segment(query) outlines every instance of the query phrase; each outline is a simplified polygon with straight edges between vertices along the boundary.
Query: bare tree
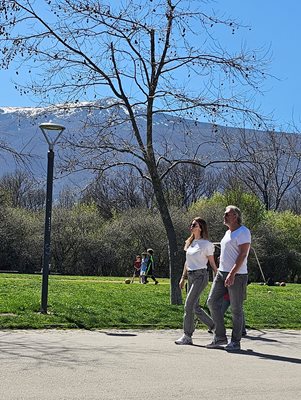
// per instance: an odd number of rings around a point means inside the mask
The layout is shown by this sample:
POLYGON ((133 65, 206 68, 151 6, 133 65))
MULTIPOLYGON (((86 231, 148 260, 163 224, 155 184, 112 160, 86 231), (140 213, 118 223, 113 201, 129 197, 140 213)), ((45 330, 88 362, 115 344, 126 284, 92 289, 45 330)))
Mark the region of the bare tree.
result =
POLYGON ((5 159, 8 154, 12 159, 14 161, 15 165, 21 169, 22 167, 26 166, 26 163, 31 159, 30 154, 26 153, 22 151, 19 151, 8 143, 8 141, 6 137, 6 133, 0 130, 0 160, 5 159))
POLYGON ((301 190, 300 186, 301 185, 297 186, 293 189, 289 191, 285 194, 281 203, 280 211, 289 210, 290 210, 296 214, 301 214, 301 190))
POLYGON ((179 164, 178 166, 171 170, 164 180, 163 183, 164 193, 169 205, 173 205, 187 208, 201 197, 209 197, 220 188, 220 175, 218 171, 201 168, 199 166, 191 164, 179 164))
POLYGON ((240 156, 247 162, 228 165, 229 175, 237 181, 242 183, 247 190, 255 194, 264 203, 266 210, 279 210, 286 194, 293 189, 299 186, 301 179, 301 141, 299 135, 271 131, 267 132, 243 130, 239 136, 239 140, 230 133, 223 132, 221 136, 225 147, 230 157, 240 156))
POLYGON ((40 210, 44 208, 45 204, 45 191, 40 186, 29 174, 20 170, 18 170, 13 173, 7 174, 0 178, 0 188, 3 193, 6 193, 10 203, 14 207, 20 207, 32 210, 40 210))
POLYGON ((173 168, 182 163, 193 163, 203 168, 219 161, 204 153, 206 139, 200 131, 192 138, 191 133, 198 131, 198 123, 180 124, 180 118, 190 118, 196 121, 204 117, 217 121, 230 120, 232 125, 241 116, 255 123, 260 116, 248 101, 249 91, 256 91, 264 78, 265 58, 261 58, 261 53, 242 49, 235 54, 229 54, 214 37, 214 28, 218 26, 234 34, 239 25, 234 21, 207 14, 207 2, 183 0, 126 0, 122 2, 89 0, 46 0, 35 3, 30 0, 1 0, 1 35, 2 67, 7 68, 13 62, 23 62, 23 69, 27 64, 29 73, 35 69, 35 80, 19 90, 26 92, 30 90, 46 102, 66 102, 65 108, 70 110, 68 103, 102 98, 105 94, 112 97, 112 103, 100 101, 92 106, 108 110, 106 118, 95 121, 95 135, 72 136, 69 146, 77 144, 77 157, 74 153, 69 168, 89 168, 99 172, 116 166, 127 165, 136 168, 140 175, 151 182, 167 235, 169 248, 171 288, 171 304, 180 304, 182 300, 178 283, 182 268, 176 234, 162 186, 162 180, 173 168), (169 127, 175 119, 175 124, 181 127, 183 138, 177 143, 170 132, 160 130, 156 132, 155 119, 160 118, 161 112, 169 115, 169 127), (162 158, 167 162, 163 172, 159 167, 162 158))
POLYGON ((118 174, 109 174, 111 173, 102 174, 92 181, 84 190, 81 197, 81 202, 86 203, 90 203, 92 202, 96 204, 100 213, 105 219, 109 219, 113 217, 114 213, 119 212, 119 213, 130 208, 149 207, 153 197, 153 191, 150 191, 151 187, 151 184, 147 191, 143 184, 142 186, 143 181, 141 181, 133 169, 128 170, 123 170, 118 174))

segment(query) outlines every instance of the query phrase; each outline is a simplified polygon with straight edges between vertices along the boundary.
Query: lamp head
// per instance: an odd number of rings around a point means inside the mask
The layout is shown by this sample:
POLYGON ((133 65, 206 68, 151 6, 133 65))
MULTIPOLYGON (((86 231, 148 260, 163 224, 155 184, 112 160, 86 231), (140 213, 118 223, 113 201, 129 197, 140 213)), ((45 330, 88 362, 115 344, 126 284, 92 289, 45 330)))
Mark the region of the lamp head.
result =
POLYGON ((49 150, 53 150, 54 145, 58 140, 65 128, 63 125, 57 124, 51 122, 47 122, 45 123, 41 123, 39 126, 49 146, 49 150))

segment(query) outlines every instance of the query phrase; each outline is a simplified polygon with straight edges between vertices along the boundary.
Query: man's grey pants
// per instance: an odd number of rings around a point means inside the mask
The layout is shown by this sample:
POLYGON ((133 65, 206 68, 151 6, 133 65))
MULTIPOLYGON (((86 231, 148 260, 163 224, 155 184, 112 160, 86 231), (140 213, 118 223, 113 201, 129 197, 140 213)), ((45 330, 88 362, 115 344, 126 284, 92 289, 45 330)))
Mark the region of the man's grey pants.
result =
POLYGON ((193 271, 188 271, 188 291, 185 303, 184 324, 184 333, 191 337, 195 329, 194 315, 196 315, 208 328, 212 328, 214 324, 210 316, 200 307, 199 302, 200 296, 203 291, 208 283, 208 273, 206 268, 193 271))
MULTIPOLYGON (((228 287, 228 290, 230 299, 232 318, 232 333, 231 340, 235 342, 240 342, 242 336, 243 314, 243 302, 246 296, 246 290, 248 279, 248 274, 236 274, 235 277, 234 284, 228 287)), ((215 340, 222 340, 226 338, 226 331, 224 321, 224 317, 222 309, 223 297, 227 290, 224 285, 225 280, 229 272, 224 272, 218 271, 213 282, 208 298, 207 303, 213 320, 215 325, 215 340)))

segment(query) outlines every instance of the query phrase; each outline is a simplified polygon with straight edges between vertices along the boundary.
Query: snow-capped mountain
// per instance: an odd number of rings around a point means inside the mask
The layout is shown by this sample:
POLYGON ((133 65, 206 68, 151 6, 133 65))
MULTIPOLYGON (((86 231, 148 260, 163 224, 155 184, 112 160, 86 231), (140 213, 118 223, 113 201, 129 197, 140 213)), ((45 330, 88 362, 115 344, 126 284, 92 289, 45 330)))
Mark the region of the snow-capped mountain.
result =
MULTIPOLYGON (((139 148, 129 121, 127 110, 122 106, 118 105, 114 99, 107 98, 101 101, 90 103, 60 105, 42 108, 20 108, 6 107, 0 108, 0 176, 23 168, 31 171, 34 178, 43 183, 46 178, 47 156, 48 146, 39 126, 42 123, 51 121, 62 125, 66 127, 55 149, 55 178, 54 193, 58 193, 62 187, 66 185, 73 189, 83 189, 93 177, 91 170, 83 168, 80 172, 73 173, 59 170, 68 155, 71 166, 73 156, 75 166, 82 157, 86 157, 85 164, 89 166, 91 152, 81 153, 80 144, 82 139, 91 146, 102 148, 104 140, 115 148, 125 147, 139 154, 139 148), (18 164, 12 154, 2 149, 7 145, 17 152, 26 155, 25 162, 18 164), (76 141, 79 145, 78 150, 71 154, 72 145, 76 141)), ((228 145, 228 151, 234 159, 239 157, 240 151, 240 138, 245 135, 245 149, 249 148, 248 143, 262 152, 262 159, 269 157, 274 157, 273 148, 269 156, 269 149, 273 143, 273 139, 267 140, 266 132, 223 127, 160 113, 155 113, 153 121, 153 141, 157 159, 167 160, 174 159, 193 159, 201 160, 205 165, 208 161, 221 160, 227 160, 229 156, 225 149, 228 145)), ((136 107, 135 112, 144 145, 146 145, 146 110, 142 107, 136 107)), ((134 158, 129 155, 117 150, 111 152, 100 150, 101 156, 107 155, 106 163, 110 158, 116 161, 133 162, 134 158)), ((287 134, 286 147, 293 146, 289 142, 291 136, 300 136, 287 134)), ((93 154, 92 168, 98 161, 98 156, 93 154)), ((300 138, 293 145, 297 151, 296 146, 301 148, 300 138)), ((220 163, 219 168, 225 168, 225 164, 220 163)), ((100 166, 104 159, 99 159, 100 166)))
MULTIPOLYGON (((67 138, 73 137, 76 141, 79 132, 86 129, 86 137, 92 127, 86 121, 95 121, 99 124, 105 124, 114 115, 115 120, 125 120, 128 112, 122 107, 114 105, 114 100, 106 99, 101 102, 61 105, 42 108, 32 108, 4 107, 0 108, 0 144, 3 143, 20 153, 26 156, 24 163, 18 163, 11 153, 0 149, 0 176, 21 168, 29 169, 37 180, 45 180, 46 174, 48 146, 39 126, 42 123, 51 121, 62 125, 66 128, 58 143, 55 147, 55 166, 59 164, 68 149, 66 142, 67 138)), ((187 158, 196 152, 196 148, 206 136, 210 135, 212 128, 211 124, 201 123, 157 113, 154 117, 154 141, 158 153, 165 155, 169 152, 176 156, 187 158)), ((67 176, 63 175, 56 170, 55 176, 56 180, 55 185, 56 191, 64 185, 84 187, 92 175, 88 172, 74 173, 67 176)), ((130 143, 137 146, 133 138, 129 124, 122 124, 117 121, 117 128, 109 128, 115 130, 115 136, 118 129, 118 138, 125 138, 130 143)), ((144 131, 145 121, 145 110, 137 107, 135 111, 138 116, 139 125, 144 131)), ((207 151, 203 150, 204 156, 207 151)))

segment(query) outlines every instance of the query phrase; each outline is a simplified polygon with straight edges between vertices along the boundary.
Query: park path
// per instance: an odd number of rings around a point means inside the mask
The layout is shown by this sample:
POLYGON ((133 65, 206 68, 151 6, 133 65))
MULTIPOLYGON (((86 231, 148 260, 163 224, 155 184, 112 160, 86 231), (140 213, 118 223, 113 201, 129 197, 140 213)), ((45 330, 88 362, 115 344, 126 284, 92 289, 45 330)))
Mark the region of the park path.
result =
POLYGON ((100 330, 96 331, 74 330, 1 330, 0 335, 0 354, 1 382, 0 399, 7 400, 48 399, 69 400, 136 400, 177 399, 194 400, 198 399, 247 400, 251 399, 278 400, 285 398, 292 400, 301 399, 301 331, 291 330, 277 330, 249 331, 249 336, 242 341, 242 350, 238 353, 228 353, 224 350, 205 349, 205 345, 213 338, 205 331, 197 330, 194 336, 194 346, 178 346, 173 343, 182 333, 178 330, 139 331, 133 330, 100 330))

